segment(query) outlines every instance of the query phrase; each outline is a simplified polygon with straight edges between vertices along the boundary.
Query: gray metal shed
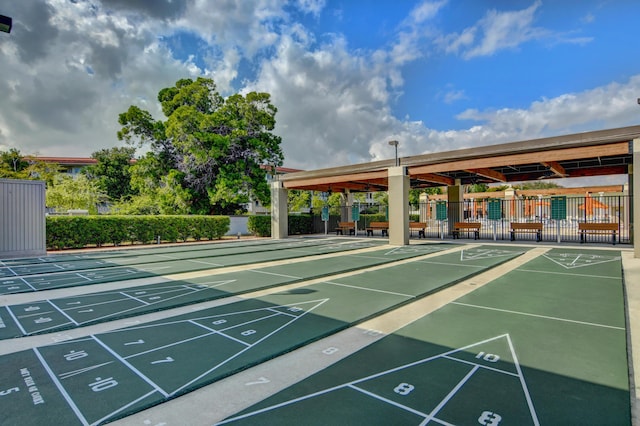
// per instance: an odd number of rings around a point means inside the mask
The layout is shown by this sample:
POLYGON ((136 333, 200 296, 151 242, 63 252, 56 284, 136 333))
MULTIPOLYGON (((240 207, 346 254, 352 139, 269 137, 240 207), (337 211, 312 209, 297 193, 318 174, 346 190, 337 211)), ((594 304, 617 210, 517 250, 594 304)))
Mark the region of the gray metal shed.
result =
POLYGON ((0 179, 0 258, 34 256, 46 255, 45 188, 45 182, 41 181, 0 179))

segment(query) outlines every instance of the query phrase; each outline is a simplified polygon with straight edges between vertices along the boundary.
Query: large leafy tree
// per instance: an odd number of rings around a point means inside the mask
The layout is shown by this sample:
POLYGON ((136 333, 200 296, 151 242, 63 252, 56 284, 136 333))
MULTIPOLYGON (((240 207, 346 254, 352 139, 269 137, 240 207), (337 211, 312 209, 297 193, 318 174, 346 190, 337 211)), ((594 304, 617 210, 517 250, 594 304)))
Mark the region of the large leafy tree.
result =
POLYGON ((8 151, 0 151, 0 177, 5 178, 20 179, 24 179, 28 178, 28 171, 27 171, 29 164, 22 156, 19 150, 13 148, 8 151))
POLYGON ((52 185, 54 179, 59 173, 59 165, 54 163, 49 163, 39 160, 38 157, 27 156, 23 156, 19 150, 13 148, 8 151, 0 151, 0 178, 20 179, 31 180, 44 180, 48 186, 52 185))
POLYGON ((122 199, 127 199, 135 193, 131 186, 131 175, 130 170, 136 149, 133 147, 116 147, 109 149, 103 149, 92 154, 92 158, 97 160, 96 164, 85 168, 82 172, 91 180, 96 181, 101 190, 107 194, 110 199, 116 201, 122 199))
POLYGON ((155 120, 150 113, 135 106, 119 116, 119 122, 123 127, 118 133, 119 138, 133 145, 149 147, 149 152, 143 161, 137 162, 132 173, 134 187, 161 195, 161 189, 167 188, 168 181, 184 190, 179 201, 188 203, 190 213, 202 214, 223 214, 235 212, 239 206, 253 198, 268 205, 270 196, 264 166, 278 166, 282 164, 283 156, 280 146, 281 138, 271 133, 275 126, 276 107, 270 103, 270 94, 252 92, 245 95, 235 94, 225 99, 218 93, 213 79, 199 78, 194 81, 190 79, 179 80, 174 87, 162 89, 158 96, 166 121, 155 120))
POLYGON ((55 178, 53 184, 47 186, 46 197, 46 203, 47 207, 55 208, 61 211, 65 211, 71 209, 85 209, 91 214, 98 214, 98 205, 105 201, 107 197, 105 193, 101 191, 97 183, 90 181, 83 175, 79 175, 75 178, 64 174, 58 174, 55 178))

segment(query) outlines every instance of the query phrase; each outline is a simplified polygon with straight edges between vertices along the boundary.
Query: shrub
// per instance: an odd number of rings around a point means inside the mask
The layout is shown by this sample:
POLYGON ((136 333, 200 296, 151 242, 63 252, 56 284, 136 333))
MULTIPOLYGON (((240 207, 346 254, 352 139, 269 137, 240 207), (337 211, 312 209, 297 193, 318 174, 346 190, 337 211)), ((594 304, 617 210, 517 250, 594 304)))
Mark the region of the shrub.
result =
POLYGON ((253 234, 260 237, 267 237, 271 236, 271 216, 254 215, 248 218, 247 226, 249 231, 253 234))
POLYGON ((154 241, 159 237, 161 241, 186 241, 190 239, 199 240, 204 237, 211 240, 220 238, 230 229, 230 218, 226 216, 132 216, 111 215, 107 216, 50 216, 46 218, 46 235, 47 249, 79 248, 93 245, 99 247, 107 243, 119 245, 126 241, 133 243, 148 243, 154 241))

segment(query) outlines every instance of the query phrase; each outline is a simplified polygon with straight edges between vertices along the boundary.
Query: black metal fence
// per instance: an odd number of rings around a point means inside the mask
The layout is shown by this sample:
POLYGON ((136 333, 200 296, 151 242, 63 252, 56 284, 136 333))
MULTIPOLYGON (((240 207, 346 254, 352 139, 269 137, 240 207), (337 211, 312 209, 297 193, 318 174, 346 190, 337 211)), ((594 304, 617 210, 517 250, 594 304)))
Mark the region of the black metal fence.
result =
MULTIPOLYGON (((558 205, 549 197, 503 199, 492 201, 499 202, 499 218, 495 219, 497 205, 492 205, 493 212, 489 211, 489 199, 477 200, 469 199, 459 203, 446 203, 446 213, 444 220, 439 220, 438 211, 438 201, 430 201, 411 208, 410 221, 426 222, 425 234, 427 238, 452 238, 452 232, 455 222, 476 222, 481 224, 480 239, 510 240, 511 236, 511 222, 542 223, 542 241, 553 242, 580 242, 578 224, 582 222, 593 223, 618 223, 617 243, 630 243, 630 227, 632 198, 627 195, 596 195, 568 196, 562 200, 562 212, 552 211, 558 205)), ((371 221, 388 221, 387 206, 374 204, 356 204, 352 206, 341 206, 332 210, 327 225, 328 233, 334 232, 338 221, 353 221, 353 209, 359 209, 358 230, 364 230, 371 221)), ((611 234, 604 233, 600 235, 587 235, 587 241, 607 243, 611 241, 611 234)), ((314 232, 322 234, 326 229, 318 211, 314 218, 314 232)), ((536 233, 523 234, 517 233, 516 240, 536 240, 536 233)))

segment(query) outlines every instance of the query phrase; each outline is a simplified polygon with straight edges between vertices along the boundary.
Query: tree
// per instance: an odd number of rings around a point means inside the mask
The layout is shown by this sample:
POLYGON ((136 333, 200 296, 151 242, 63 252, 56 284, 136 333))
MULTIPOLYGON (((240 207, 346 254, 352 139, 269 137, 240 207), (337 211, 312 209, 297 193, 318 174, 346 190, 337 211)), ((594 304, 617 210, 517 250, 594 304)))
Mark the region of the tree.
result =
POLYGON ((27 170, 29 163, 24 160, 19 150, 13 148, 8 151, 0 151, 0 178, 23 179, 28 179, 28 174, 27 170))
POLYGON ((486 183, 478 183, 476 184, 471 184, 466 186, 465 188, 467 193, 477 193, 488 192, 490 188, 486 183))
POLYGON ((107 196, 100 189, 96 183, 88 180, 84 175, 79 175, 74 178, 70 176, 62 174, 58 174, 55 179, 53 185, 47 187, 46 196, 46 203, 47 207, 55 208, 60 210, 79 209, 88 210, 90 214, 97 214, 98 205, 106 200, 107 196))
POLYGON ((303 209, 312 207, 312 192, 304 190, 289 190, 288 193, 288 211, 300 211, 303 209))
POLYGON ((110 149, 105 149, 92 153, 91 157, 97 160, 97 164, 85 168, 82 172, 91 180, 96 181, 101 190, 104 191, 111 200, 129 199, 135 193, 131 186, 131 175, 130 171, 131 165, 136 149, 133 147, 115 147, 110 149))
POLYGON ((267 170, 260 166, 276 167, 282 164, 283 156, 280 146, 281 138, 271 133, 275 126, 276 107, 270 104, 270 94, 252 92, 245 95, 235 94, 225 99, 217 92, 215 83, 211 79, 199 78, 194 81, 190 79, 179 80, 174 87, 162 89, 157 96, 167 121, 154 120, 150 113, 134 106, 119 116, 119 122, 123 127, 118 133, 119 138, 134 146, 148 146, 153 159, 148 158, 142 166, 135 165, 137 179, 146 180, 149 185, 138 188, 142 191, 151 188, 156 191, 164 185, 161 178, 173 170, 175 182, 188 193, 181 198, 188 203, 190 212, 200 214, 226 214, 235 212, 244 203, 256 199, 265 204, 269 204, 270 192, 266 177, 267 170))
POLYGON ((523 190, 532 189, 545 189, 558 188, 562 188, 562 186, 557 184, 553 182, 533 181, 531 182, 525 182, 518 185, 514 185, 514 188, 523 190))

